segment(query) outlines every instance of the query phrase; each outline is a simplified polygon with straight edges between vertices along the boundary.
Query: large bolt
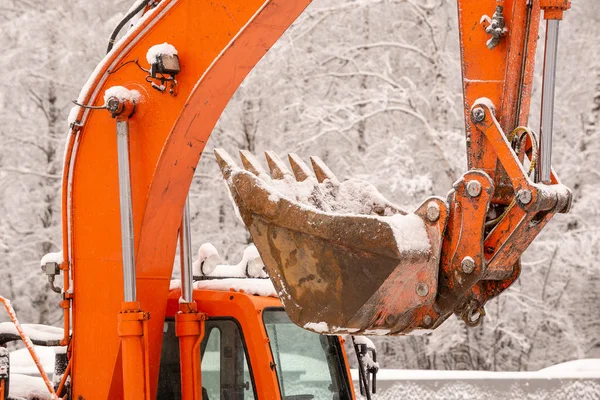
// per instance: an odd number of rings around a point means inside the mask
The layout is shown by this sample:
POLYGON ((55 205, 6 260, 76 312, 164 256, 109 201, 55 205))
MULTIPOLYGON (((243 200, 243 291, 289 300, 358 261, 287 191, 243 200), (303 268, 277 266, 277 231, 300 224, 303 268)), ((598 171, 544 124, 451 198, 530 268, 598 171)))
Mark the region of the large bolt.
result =
POLYGON ((427 284, 423 282, 421 282, 417 284, 416 288, 416 292, 419 296, 424 297, 429 293, 429 289, 427 284))
POLYGON ((124 102, 113 96, 108 99, 106 103, 106 107, 111 114, 112 118, 114 118, 124 112, 125 108, 125 106, 124 102))
POLYGON ((467 183, 466 188, 467 192, 470 197, 477 197, 480 195, 482 188, 480 182, 473 180, 472 180, 467 183))
POLYGON ((464 273, 469 274, 473 272, 475 268, 475 262, 473 258, 469 256, 467 256, 462 260, 461 264, 461 267, 464 273))
POLYGON ((431 222, 435 222, 439 219, 440 215, 440 210, 439 206, 436 202, 432 201, 430 201, 427 206, 427 213, 426 211, 427 219, 431 222))
POLYGON ((388 314, 385 318, 385 322, 389 325, 393 325, 396 321, 397 320, 397 316, 393 314, 388 314))
POLYGON ((425 315, 423 318, 423 324, 426 326, 430 326, 432 322, 432 317, 429 315, 425 315))
POLYGON ((532 194, 530 190, 524 189, 518 192, 517 196, 520 203, 525 205, 530 203, 532 200, 532 194))
POLYGON ((486 115, 485 110, 481 107, 476 107, 472 110, 471 114, 472 118, 475 123, 480 123, 484 121, 486 115))
POLYGON ((121 107, 121 103, 118 98, 114 97, 110 97, 106 103, 106 106, 108 110, 114 113, 118 112, 119 108, 121 107))

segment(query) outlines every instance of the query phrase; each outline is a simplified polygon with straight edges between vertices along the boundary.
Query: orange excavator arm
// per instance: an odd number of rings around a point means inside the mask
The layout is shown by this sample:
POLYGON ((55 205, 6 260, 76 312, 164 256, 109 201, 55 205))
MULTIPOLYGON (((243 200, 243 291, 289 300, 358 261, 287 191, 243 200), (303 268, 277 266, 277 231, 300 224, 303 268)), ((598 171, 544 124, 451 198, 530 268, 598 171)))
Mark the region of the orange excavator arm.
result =
MULTIPOLYGON (((96 399, 155 398, 165 307, 184 203, 202 151, 222 111, 245 76, 306 7, 310 0, 228 0, 216 2, 164 0, 148 3, 143 17, 101 62, 78 99, 80 106, 73 112, 63 173, 63 238, 65 290, 62 306, 65 310, 65 336, 72 326, 70 342, 72 398, 96 399), (131 193, 124 196, 122 179, 127 174, 131 193), (127 155, 128 173, 119 169, 127 155), (132 219, 120 221, 128 207, 132 219)), ((552 174, 552 182, 533 182, 521 165, 524 159, 532 160, 536 141, 515 127, 527 124, 537 34, 542 3, 529 0, 458 0, 469 168, 448 202, 431 198, 440 212, 426 231, 434 248, 420 265, 429 279, 428 288, 417 289, 417 301, 410 302, 410 314, 391 318, 371 312, 386 308, 386 295, 394 292, 394 284, 381 275, 386 289, 373 298, 379 287, 361 294, 374 308, 364 310, 357 331, 389 326, 390 333, 401 333, 419 327, 433 328, 462 307, 468 316, 511 284, 519 273, 518 257, 554 213, 568 210, 570 194, 552 174), (485 228, 489 204, 496 204, 504 214, 489 230, 485 228), (468 280, 460 275, 466 256, 474 262, 468 280), (485 13, 490 14, 489 25, 480 23, 485 13), (520 143, 516 152, 512 141, 520 143)), ((254 237, 277 288, 285 290, 269 248, 254 237)), ((557 1, 545 1, 547 8, 563 10, 568 6, 557 1)), ((428 201, 415 215, 428 219, 428 201)), ((250 219, 257 211, 250 208, 244 217, 253 231, 250 219)), ((310 314, 294 322, 317 321, 310 314)), ((237 197, 244 203, 244 190, 238 190, 237 197)), ((391 261, 387 270, 399 272, 391 261)))
POLYGON ((64 217, 63 248, 72 276, 72 366, 73 398, 98 399, 123 399, 122 363, 116 317, 122 311, 123 283, 119 198, 116 122, 108 111, 85 108, 91 106, 103 106, 105 92, 111 87, 122 86, 140 93, 133 115, 128 120, 130 133, 129 144, 132 207, 137 291, 135 299, 151 317, 148 321, 150 387, 148 392, 155 396, 165 307, 183 207, 196 166, 213 127, 230 98, 250 70, 305 8, 309 1, 275 1, 253 0, 216 2, 165 0, 146 13, 145 17, 106 57, 97 69, 79 98, 80 108, 71 129, 64 170, 63 203, 64 217), (167 42, 178 50, 181 70, 177 75, 177 96, 156 90, 146 80, 147 73, 128 61, 139 60, 143 65, 149 48, 167 42))

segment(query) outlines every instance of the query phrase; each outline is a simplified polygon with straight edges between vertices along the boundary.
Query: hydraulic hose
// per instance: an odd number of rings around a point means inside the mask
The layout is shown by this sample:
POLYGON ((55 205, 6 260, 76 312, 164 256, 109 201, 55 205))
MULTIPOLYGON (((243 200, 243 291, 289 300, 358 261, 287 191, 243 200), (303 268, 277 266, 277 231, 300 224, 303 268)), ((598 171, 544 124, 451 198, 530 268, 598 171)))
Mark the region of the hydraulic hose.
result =
POLYGON ((107 49, 107 54, 111 51, 114 45, 117 36, 125 24, 133 18, 137 14, 149 4, 150 0, 143 0, 137 7, 130 12, 124 17, 113 31, 110 37, 107 49))

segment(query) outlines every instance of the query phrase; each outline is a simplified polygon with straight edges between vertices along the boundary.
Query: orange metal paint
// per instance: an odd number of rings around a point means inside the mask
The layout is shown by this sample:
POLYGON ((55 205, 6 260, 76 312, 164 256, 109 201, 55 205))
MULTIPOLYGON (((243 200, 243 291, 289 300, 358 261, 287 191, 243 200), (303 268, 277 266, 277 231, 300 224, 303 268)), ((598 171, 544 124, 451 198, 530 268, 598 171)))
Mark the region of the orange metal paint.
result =
POLYGON ((527 126, 527 120, 521 120, 522 115, 528 117, 529 112, 531 92, 532 88, 530 84, 534 67, 535 56, 539 26, 540 12, 539 4, 535 1, 528 5, 528 0, 516 0, 511 20, 513 29, 508 36, 508 45, 506 69, 502 103, 499 109, 500 125, 505 132, 510 132, 518 126, 527 126), (528 10, 530 13, 529 30, 524 29, 527 24, 528 10), (520 105, 521 112, 517 114, 520 105), (522 69, 524 63, 526 70, 522 69))
MULTIPOLYGON (((496 6, 496 0, 483 0, 478 2, 466 1, 458 1, 460 43, 461 51, 463 82, 463 98, 465 107, 465 121, 468 139, 467 143, 468 165, 469 169, 481 169, 494 179, 497 161, 495 157, 483 157, 492 153, 489 148, 489 144, 479 135, 474 134, 474 129, 470 120, 469 110, 476 99, 483 97, 489 97, 494 104, 500 105, 506 72, 507 37, 501 39, 499 45, 492 50, 488 49, 485 44, 489 37, 480 24, 480 20, 484 14, 492 14, 496 6)), ((506 0, 504 6, 504 13, 509 38, 513 33, 513 29, 519 29, 513 26, 511 17, 513 1, 506 0)))
MULTIPOLYGON (((350 371, 350 366, 347 353, 345 350, 345 341, 344 336, 339 336, 338 339, 340 343, 342 350, 343 357, 345 369, 347 371, 349 380, 351 380, 350 371)), ((353 384, 349 384, 352 399, 356 399, 356 396, 353 384)))
POLYGON ((140 311, 140 303, 122 302, 122 312, 118 316, 118 334, 121 340, 121 347, 123 364, 128 366, 128 368, 123 368, 123 395, 124 399, 139 400, 147 399, 146 391, 145 372, 148 365, 144 358, 144 346, 143 342, 144 338, 144 322, 148 319, 148 315, 140 311))
POLYGON ((498 46, 491 50, 486 48, 485 43, 488 37, 479 22, 483 14, 491 14, 497 4, 494 0, 479 1, 475 3, 462 0, 459 3, 459 28, 461 44, 465 122, 467 133, 467 152, 469 169, 481 169, 489 175, 495 183, 496 191, 493 203, 508 204, 514 196, 511 186, 506 182, 506 175, 498 164, 498 160, 488 142, 474 127, 470 117, 470 109, 476 100, 483 97, 490 99, 499 112, 502 129, 509 132, 519 125, 527 125, 527 118, 529 111, 540 9, 536 2, 532 5, 529 31, 527 31, 527 0, 505 0, 503 13, 508 31, 507 36, 502 38, 498 46))
MULTIPOLYGON (((248 295, 241 292, 233 292, 202 290, 194 290, 193 297, 195 302, 202 305, 203 318, 226 317, 234 318, 240 325, 246 346, 248 350, 249 362, 253 375, 255 388, 260 388, 259 399, 280 399, 279 385, 275 370, 265 367, 274 363, 268 337, 262 321, 262 313, 265 308, 282 308, 281 301, 276 298, 248 295)), ((177 324, 177 316, 181 307, 179 300, 181 291, 177 289, 169 292, 166 310, 166 317, 175 317, 177 324)), ((199 346, 195 346, 191 355, 196 362, 200 364, 200 355, 199 346)), ((342 351, 347 373, 350 380, 350 369, 346 352, 342 351)), ((355 398, 354 389, 350 384, 352 398, 355 398)), ((343 338, 339 337, 340 342, 343 351, 344 345, 343 338)), ((192 397, 181 397, 187 400, 192 397)), ((182 373, 182 380, 186 375, 182 373)), ((202 340, 200 336, 198 343, 202 340)))
MULTIPOLYGON (((130 121, 130 146, 134 226, 138 272, 137 282, 138 298, 144 310, 153 313, 149 323, 151 395, 155 395, 164 311, 176 244, 177 232, 186 195, 201 151, 220 113, 239 84, 252 67, 307 5, 309 1, 233 1, 214 3, 164 0, 153 12, 154 16, 147 19, 106 58, 104 67, 92 83, 83 103, 90 105, 103 105, 102 94, 108 87, 120 85, 139 91, 143 97, 130 121), (179 49, 182 71, 177 77, 179 93, 175 98, 154 90, 144 81, 144 75, 135 65, 127 66, 110 75, 106 72, 129 60, 136 59, 144 60, 146 51, 152 46, 166 41, 179 49)), ((116 160, 116 144, 114 122, 104 110, 80 112, 81 127, 73 147, 69 172, 64 179, 71 181, 69 207, 71 226, 66 237, 70 237, 71 263, 74 282, 73 325, 73 394, 88 399, 123 398, 118 336, 115 327, 122 297, 121 261, 116 160), (97 290, 101 284, 105 290, 97 290)))
POLYGON ((484 133, 512 183, 515 193, 525 189, 531 193, 531 201, 512 208, 505 218, 496 226, 484 241, 484 248, 493 250, 486 250, 487 270, 483 278, 498 280, 503 279, 512 274, 513 267, 522 253, 529 245, 553 215, 559 212, 566 212, 569 206, 571 194, 567 188, 559 184, 553 174, 554 184, 549 186, 533 184, 528 178, 527 174, 515 153, 511 151, 510 146, 490 108, 484 104, 480 106, 486 110, 486 119, 480 123, 476 124, 479 130, 484 133))
MULTIPOLYGON (((272 307, 281 308, 281 301, 276 298, 249 295, 238 292, 233 292, 202 290, 195 290, 193 294, 194 301, 201 306, 201 310, 208 317, 232 317, 239 323, 247 350, 255 387, 260 388, 259 399, 280 399, 280 395, 277 377, 274 369, 264 367, 274 363, 269 344, 267 333, 262 320, 262 312, 265 308, 272 307)), ((166 312, 167 316, 176 315, 179 305, 180 290, 174 290, 169 293, 166 312)), ((196 359, 200 360, 198 348, 194 352, 196 359)))
POLYGON ((540 5, 544 12, 544 18, 547 20, 554 19, 558 20, 562 20, 564 11, 570 9, 571 5, 570 0, 540 0, 540 5))
POLYGON ((202 383, 200 369, 195 366, 200 353, 196 351, 198 345, 202 340, 204 336, 204 322, 206 315, 202 313, 198 313, 196 303, 180 303, 179 311, 175 316, 175 326, 176 334, 179 339, 181 382, 181 394, 183 399, 189 399, 200 400, 202 395, 202 383))

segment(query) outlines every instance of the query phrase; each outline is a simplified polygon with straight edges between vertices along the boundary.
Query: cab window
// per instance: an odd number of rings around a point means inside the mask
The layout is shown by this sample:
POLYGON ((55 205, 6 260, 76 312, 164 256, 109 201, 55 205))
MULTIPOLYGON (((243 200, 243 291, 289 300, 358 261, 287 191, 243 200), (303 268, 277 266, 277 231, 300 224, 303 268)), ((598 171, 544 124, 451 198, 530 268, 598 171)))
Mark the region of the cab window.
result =
MULTIPOLYGON (((200 349, 202 377, 202 384, 203 400, 245 400, 256 399, 254 384, 248 361, 246 348, 243 336, 237 323, 232 319, 209 319, 205 324, 205 333, 200 349)), ((181 385, 179 359, 179 346, 178 339, 175 334, 175 322, 171 320, 165 322, 157 399, 166 400, 181 400, 181 385)))
POLYGON ((247 358, 244 341, 237 323, 232 320, 225 319, 223 320, 210 320, 206 322, 205 335, 201 346, 202 360, 201 366, 203 390, 204 396, 210 400, 216 399, 227 400, 244 400, 255 399, 254 386, 247 358))
POLYGON ((351 398, 350 391, 347 382, 349 382, 342 351, 338 338, 334 336, 320 335, 301 328, 293 324, 283 309, 266 309, 263 313, 263 320, 274 360, 282 399, 289 400, 346 400, 351 398))

